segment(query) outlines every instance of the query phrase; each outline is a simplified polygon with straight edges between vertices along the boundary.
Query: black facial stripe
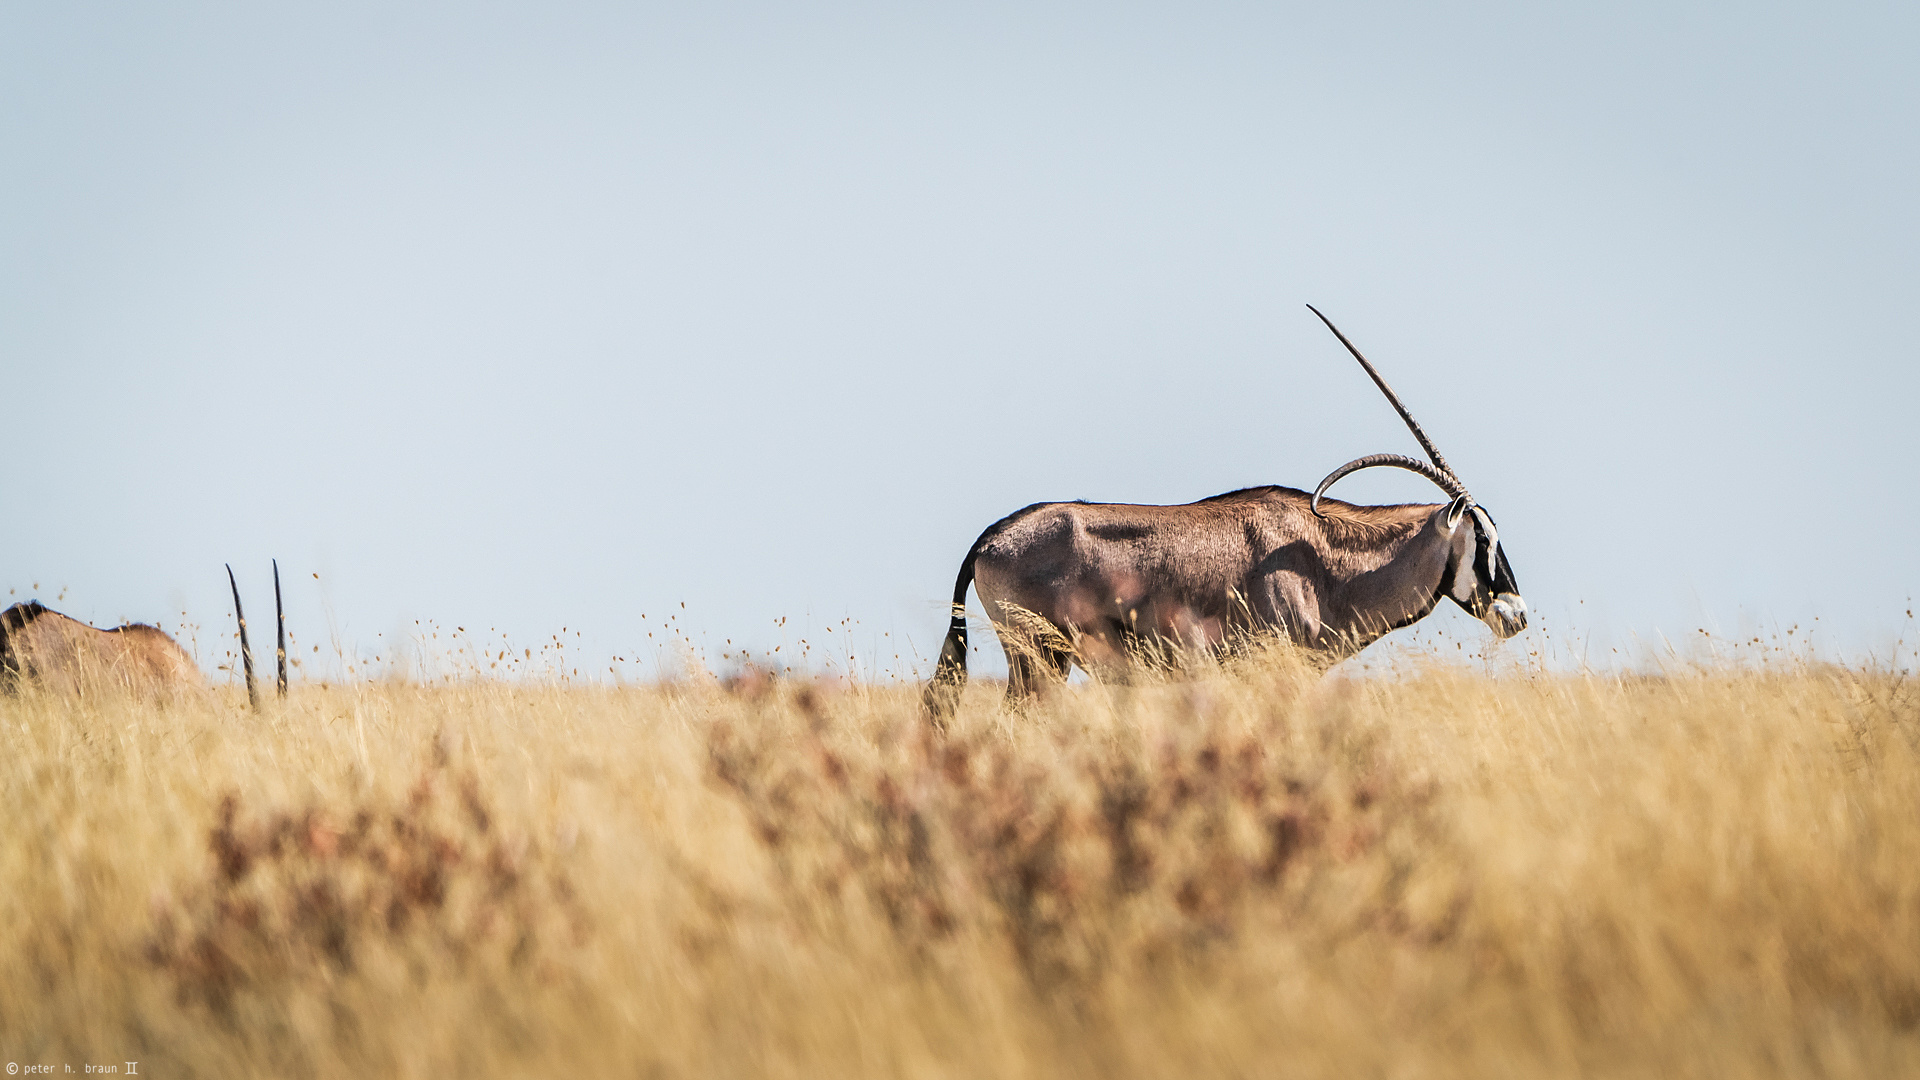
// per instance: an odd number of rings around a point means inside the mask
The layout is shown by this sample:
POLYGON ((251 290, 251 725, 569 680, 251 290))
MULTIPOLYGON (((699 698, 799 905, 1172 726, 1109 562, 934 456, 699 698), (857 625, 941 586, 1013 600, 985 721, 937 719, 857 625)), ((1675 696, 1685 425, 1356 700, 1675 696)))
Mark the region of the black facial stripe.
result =
POLYGON ((1495 550, 1495 573, 1491 579, 1494 593, 1519 593, 1514 575, 1503 548, 1495 550))

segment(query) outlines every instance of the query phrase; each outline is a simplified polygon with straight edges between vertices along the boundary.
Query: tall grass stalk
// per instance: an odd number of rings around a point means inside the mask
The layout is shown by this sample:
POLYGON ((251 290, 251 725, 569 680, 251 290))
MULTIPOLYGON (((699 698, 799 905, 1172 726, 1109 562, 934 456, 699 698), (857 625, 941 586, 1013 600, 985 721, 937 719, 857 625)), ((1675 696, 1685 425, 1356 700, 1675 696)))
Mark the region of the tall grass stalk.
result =
POLYGON ((167 702, 0 697, 0 1059, 29 1063, 137 1062, 153 1077, 542 1075, 705 1076, 1876 1077, 1920 1074, 1920 693, 1892 668, 1695 665, 1647 675, 1480 674, 1442 666, 1378 678, 1325 677, 1283 653, 1257 653, 1187 680, 1061 688, 1025 711, 1006 712, 989 684, 974 683, 947 738, 928 733, 915 689, 754 679, 622 687, 491 683, 308 685, 257 717, 231 689, 167 702))

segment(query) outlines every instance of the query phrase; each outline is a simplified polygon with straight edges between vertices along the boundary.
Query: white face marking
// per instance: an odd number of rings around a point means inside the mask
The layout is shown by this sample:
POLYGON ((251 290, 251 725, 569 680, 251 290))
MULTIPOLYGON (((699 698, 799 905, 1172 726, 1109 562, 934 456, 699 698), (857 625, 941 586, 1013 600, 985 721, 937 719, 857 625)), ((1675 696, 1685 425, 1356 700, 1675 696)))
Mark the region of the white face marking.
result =
POLYGON ((1477 515, 1467 519, 1468 527, 1457 529, 1453 535, 1454 551, 1454 581, 1450 596, 1464 606, 1472 599, 1480 587, 1475 564, 1475 556, 1477 552, 1477 515))

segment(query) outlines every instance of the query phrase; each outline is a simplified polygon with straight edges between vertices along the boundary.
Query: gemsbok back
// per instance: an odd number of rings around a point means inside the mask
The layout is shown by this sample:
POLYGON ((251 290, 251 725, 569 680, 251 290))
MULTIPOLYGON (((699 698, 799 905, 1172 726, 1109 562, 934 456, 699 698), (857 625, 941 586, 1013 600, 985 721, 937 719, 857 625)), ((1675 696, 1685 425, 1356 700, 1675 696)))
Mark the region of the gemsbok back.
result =
POLYGON ((1426 617, 1443 598, 1455 601, 1505 639, 1525 628, 1528 615, 1494 525, 1376 369, 1324 315, 1309 305, 1373 379, 1427 453, 1432 464, 1399 454, 1373 454, 1348 462, 1329 474, 1312 493, 1279 486, 1249 488, 1182 505, 1039 503, 1020 510, 988 527, 966 553, 953 591, 951 622, 924 700, 931 717, 942 728, 954 711, 967 676, 966 589, 974 586, 1008 657, 1010 702, 1029 696, 1043 679, 1063 679, 1076 663, 1095 677, 1121 677, 1144 657, 1213 653, 1243 635, 1282 635, 1328 664, 1346 658, 1391 631, 1426 617), (1447 503, 1362 506, 1323 497, 1330 485, 1355 471, 1382 466, 1406 469, 1429 479, 1450 496, 1447 503))
POLYGON ((0 614, 0 689, 12 690, 29 681, 55 694, 74 695, 110 692, 161 694, 201 687, 204 683, 198 667, 176 642, 156 627, 138 623, 102 630, 46 608, 35 600, 13 605, 0 614))

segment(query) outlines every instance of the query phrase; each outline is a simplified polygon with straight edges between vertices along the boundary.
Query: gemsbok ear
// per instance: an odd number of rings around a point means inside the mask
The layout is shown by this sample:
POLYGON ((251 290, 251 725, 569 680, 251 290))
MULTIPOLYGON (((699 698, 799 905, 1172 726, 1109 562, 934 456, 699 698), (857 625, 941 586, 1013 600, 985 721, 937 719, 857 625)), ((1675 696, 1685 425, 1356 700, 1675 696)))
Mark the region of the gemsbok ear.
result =
POLYGON ((1470 509, 1476 509, 1473 505, 1471 498, 1465 494, 1460 494, 1453 499, 1448 508, 1446 520, 1446 527, 1450 534, 1457 527, 1462 516, 1470 509))

